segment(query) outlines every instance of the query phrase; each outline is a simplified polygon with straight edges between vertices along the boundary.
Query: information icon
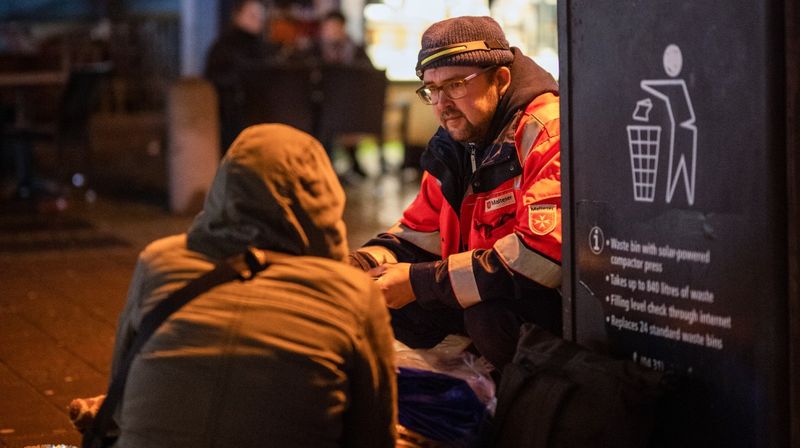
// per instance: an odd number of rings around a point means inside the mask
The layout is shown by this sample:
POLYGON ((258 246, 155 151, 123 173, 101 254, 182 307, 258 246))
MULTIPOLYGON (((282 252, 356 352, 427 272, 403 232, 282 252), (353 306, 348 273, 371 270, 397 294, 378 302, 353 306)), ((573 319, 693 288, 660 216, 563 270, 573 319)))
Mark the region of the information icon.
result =
POLYGON ((592 253, 599 255, 603 250, 605 245, 605 241, 604 234, 601 228, 595 225, 590 231, 589 238, 589 246, 592 253))

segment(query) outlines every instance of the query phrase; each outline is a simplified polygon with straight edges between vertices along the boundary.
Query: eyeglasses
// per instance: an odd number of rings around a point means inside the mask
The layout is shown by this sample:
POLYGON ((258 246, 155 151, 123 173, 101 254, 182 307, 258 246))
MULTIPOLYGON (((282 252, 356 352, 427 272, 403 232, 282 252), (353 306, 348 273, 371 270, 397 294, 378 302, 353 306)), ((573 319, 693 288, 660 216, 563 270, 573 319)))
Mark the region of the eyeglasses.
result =
POLYGON ((418 96, 426 105, 434 105, 438 104, 442 91, 449 98, 453 100, 462 98, 467 95, 467 83, 478 76, 497 67, 494 65, 485 68, 462 79, 458 79, 447 82, 440 87, 432 86, 423 86, 416 90, 418 96))

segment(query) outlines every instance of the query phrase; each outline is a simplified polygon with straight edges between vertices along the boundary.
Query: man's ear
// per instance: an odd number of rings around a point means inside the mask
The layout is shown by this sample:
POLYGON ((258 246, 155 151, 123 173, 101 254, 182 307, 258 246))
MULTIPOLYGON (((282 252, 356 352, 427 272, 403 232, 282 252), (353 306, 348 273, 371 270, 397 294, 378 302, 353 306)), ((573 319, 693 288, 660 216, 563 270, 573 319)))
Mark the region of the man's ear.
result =
POLYGON ((511 76, 510 69, 505 66, 501 66, 496 70, 495 75, 495 80, 499 88, 499 93, 501 97, 505 94, 508 89, 510 85, 511 80, 511 76))

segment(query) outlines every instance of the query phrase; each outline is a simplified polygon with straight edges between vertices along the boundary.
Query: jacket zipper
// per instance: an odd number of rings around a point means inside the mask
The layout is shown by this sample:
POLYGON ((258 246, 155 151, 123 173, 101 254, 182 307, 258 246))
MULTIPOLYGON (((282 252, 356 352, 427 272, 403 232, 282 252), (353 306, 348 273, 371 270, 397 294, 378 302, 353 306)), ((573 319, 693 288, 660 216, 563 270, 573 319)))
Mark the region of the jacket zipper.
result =
POLYGON ((473 173, 475 172, 477 168, 476 163, 476 146, 478 146, 474 143, 468 143, 468 149, 470 154, 471 164, 471 172, 473 173))
MULTIPOLYGON (((471 172, 469 177, 468 182, 471 185, 474 179, 475 173, 477 169, 476 155, 477 145, 476 143, 467 143, 467 148, 470 156, 471 168, 471 172)), ((468 235, 461 234, 459 244, 460 248, 460 252, 466 251, 468 246, 465 239, 468 235)), ((470 187, 467 187, 464 196, 464 200, 469 195, 470 187)), ((457 214, 459 218, 459 223, 461 220, 461 210, 459 210, 457 214)), ((459 224, 459 231, 461 226, 459 224)), ((462 202, 462 208, 463 206, 463 200, 462 202)))

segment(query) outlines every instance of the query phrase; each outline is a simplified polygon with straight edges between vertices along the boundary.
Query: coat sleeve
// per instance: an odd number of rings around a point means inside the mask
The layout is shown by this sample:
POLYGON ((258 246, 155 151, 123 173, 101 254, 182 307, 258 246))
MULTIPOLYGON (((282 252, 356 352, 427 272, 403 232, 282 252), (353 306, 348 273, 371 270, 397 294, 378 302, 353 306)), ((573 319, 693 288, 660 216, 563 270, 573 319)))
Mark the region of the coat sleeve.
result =
POLYGON ((392 330, 389 315, 380 292, 370 281, 367 308, 363 321, 363 331, 356 343, 353 369, 350 373, 351 401, 350 406, 345 415, 344 446, 360 448, 383 447, 389 448, 395 446, 397 417, 397 392, 392 330))
POLYGON ((526 122, 520 126, 516 136, 523 172, 520 182, 522 200, 518 202, 514 232, 501 238, 489 249, 477 249, 450 255, 444 260, 413 265, 410 272, 412 287, 421 306, 430 309, 441 307, 467 308, 483 301, 533 298, 538 290, 551 290, 561 285, 561 203, 560 180, 560 142, 557 98, 550 98, 538 105, 535 100, 531 107, 536 111, 526 113, 526 122))

